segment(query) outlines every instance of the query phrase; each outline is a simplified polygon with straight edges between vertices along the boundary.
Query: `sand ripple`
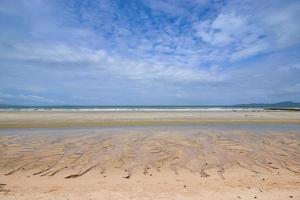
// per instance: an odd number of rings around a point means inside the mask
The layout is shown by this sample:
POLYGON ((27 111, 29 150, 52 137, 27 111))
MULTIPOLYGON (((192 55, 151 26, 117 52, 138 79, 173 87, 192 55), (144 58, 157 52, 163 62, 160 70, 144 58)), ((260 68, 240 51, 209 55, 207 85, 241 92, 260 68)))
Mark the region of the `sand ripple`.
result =
POLYGON ((104 175, 108 170, 118 170, 121 178, 129 178, 141 170, 146 175, 151 175, 151 170, 159 171, 163 169, 170 169, 177 174, 184 169, 196 175, 203 177, 210 177, 209 170, 215 170, 221 178, 226 178, 226 170, 235 167, 243 168, 255 173, 266 173, 284 169, 296 174, 300 174, 300 134, 292 133, 256 133, 236 131, 226 132, 199 131, 195 129, 187 131, 147 131, 135 130, 127 131, 121 130, 110 132, 101 131, 91 134, 63 135, 34 135, 0 136, 0 168, 7 176, 24 171, 28 171, 37 176, 54 176, 64 171, 69 174, 64 178, 76 178, 85 175, 93 169, 104 175))

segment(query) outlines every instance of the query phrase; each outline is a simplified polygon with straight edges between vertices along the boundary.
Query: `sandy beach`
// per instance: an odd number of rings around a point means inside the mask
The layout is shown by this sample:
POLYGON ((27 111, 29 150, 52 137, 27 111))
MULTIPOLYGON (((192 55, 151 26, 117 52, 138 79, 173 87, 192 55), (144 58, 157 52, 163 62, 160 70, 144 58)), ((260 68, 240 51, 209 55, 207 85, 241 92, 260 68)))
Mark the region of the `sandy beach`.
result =
POLYGON ((12 111, 8 112, 0 112, 0 199, 162 199, 228 199, 300 199, 300 112, 260 111, 262 112, 242 111, 232 112, 206 111, 115 111, 111 112, 65 111, 12 111))
POLYGON ((247 111, 243 110, 237 112, 231 111, 165 111, 160 111, 5 111, 0 112, 0 128, 55 128, 78 127, 121 126, 132 126, 155 125, 181 125, 214 124, 300 124, 300 112, 272 111, 247 111))
POLYGON ((300 200, 300 0, 250 0, 244 1, 230 0, 0 0, 0 200, 300 200))

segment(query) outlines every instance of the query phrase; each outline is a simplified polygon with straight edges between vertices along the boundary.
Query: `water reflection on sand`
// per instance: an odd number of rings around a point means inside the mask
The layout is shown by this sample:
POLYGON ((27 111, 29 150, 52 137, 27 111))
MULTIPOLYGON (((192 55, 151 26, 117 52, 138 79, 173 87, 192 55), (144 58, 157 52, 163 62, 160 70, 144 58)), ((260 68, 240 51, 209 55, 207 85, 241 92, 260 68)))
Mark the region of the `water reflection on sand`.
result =
POLYGON ((208 171, 215 170, 221 178, 225 178, 227 170, 236 167, 246 169, 254 173, 266 173, 276 170, 284 169, 296 174, 300 174, 300 125, 203 125, 201 126, 161 126, 94 128, 50 129, 4 129, 0 131, 0 167, 5 175, 10 175, 24 171, 28 171, 37 176, 54 176, 67 171, 65 178, 76 178, 84 175, 92 171, 98 171, 103 174, 112 169, 117 169, 123 178, 130 178, 141 169, 146 176, 153 169, 158 172, 162 169, 168 169, 177 174, 183 169, 203 177, 211 176, 208 171))

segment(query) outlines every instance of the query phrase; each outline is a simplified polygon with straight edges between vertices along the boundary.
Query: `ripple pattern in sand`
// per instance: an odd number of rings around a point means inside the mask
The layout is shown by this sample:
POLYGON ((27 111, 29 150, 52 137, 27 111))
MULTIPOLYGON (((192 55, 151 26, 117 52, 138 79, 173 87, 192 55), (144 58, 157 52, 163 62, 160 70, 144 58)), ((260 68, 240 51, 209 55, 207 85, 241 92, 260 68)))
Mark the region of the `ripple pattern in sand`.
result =
POLYGON ((235 131, 229 132, 192 130, 188 131, 150 131, 128 130, 111 132, 100 131, 92 134, 62 135, 36 135, 0 136, 0 168, 7 176, 24 171, 27 171, 37 176, 55 176, 66 170, 69 174, 64 178, 76 178, 84 175, 92 170, 96 170, 103 174, 112 169, 120 170, 120 177, 129 178, 141 170, 146 175, 151 175, 152 170, 159 171, 163 169, 173 170, 176 175, 183 169, 202 177, 210 177, 209 170, 216 170, 221 178, 226 178, 226 170, 235 167, 240 167, 256 173, 267 173, 282 169, 288 170, 297 175, 300 175, 300 133, 254 133, 235 131))

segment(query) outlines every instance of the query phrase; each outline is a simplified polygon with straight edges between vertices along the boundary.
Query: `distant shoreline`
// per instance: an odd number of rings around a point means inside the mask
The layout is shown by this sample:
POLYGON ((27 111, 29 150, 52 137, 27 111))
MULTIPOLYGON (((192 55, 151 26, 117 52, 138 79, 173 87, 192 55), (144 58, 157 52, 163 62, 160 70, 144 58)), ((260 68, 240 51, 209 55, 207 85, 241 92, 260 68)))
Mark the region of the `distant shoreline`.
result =
POLYGON ((236 112, 240 111, 257 112, 280 111, 300 111, 300 108, 282 108, 278 107, 258 108, 247 108, 225 107, 130 107, 132 108, 126 107, 106 107, 98 108, 100 107, 88 108, 79 107, 77 108, 65 108, 61 107, 59 108, 55 107, 51 108, 45 107, 30 107, 26 108, 0 108, 0 112, 20 112, 25 111, 23 112, 42 111, 49 112, 53 111, 62 112, 74 111, 74 112, 78 111, 87 112, 102 112, 100 111, 107 112, 123 112, 121 111, 128 112, 157 112, 162 111, 162 112, 166 111, 175 112, 202 112, 200 111, 207 112, 236 112))
POLYGON ((110 105, 105 106, 93 105, 87 106, 81 105, 38 105, 6 105, 0 104, 0 111, 244 111, 266 111, 270 110, 275 111, 300 111, 300 103, 293 102, 287 101, 288 102, 270 103, 257 103, 247 104, 225 105, 146 105, 110 105))
POLYGON ((269 109, 259 108, 239 108, 217 107, 87 107, 89 108, 81 107, 75 108, 54 107, 50 108, 46 107, 30 107, 26 108, 0 108, 0 112, 3 111, 63 111, 115 111, 166 111, 217 111, 230 111, 228 112, 235 111, 262 111, 267 110, 269 109))

